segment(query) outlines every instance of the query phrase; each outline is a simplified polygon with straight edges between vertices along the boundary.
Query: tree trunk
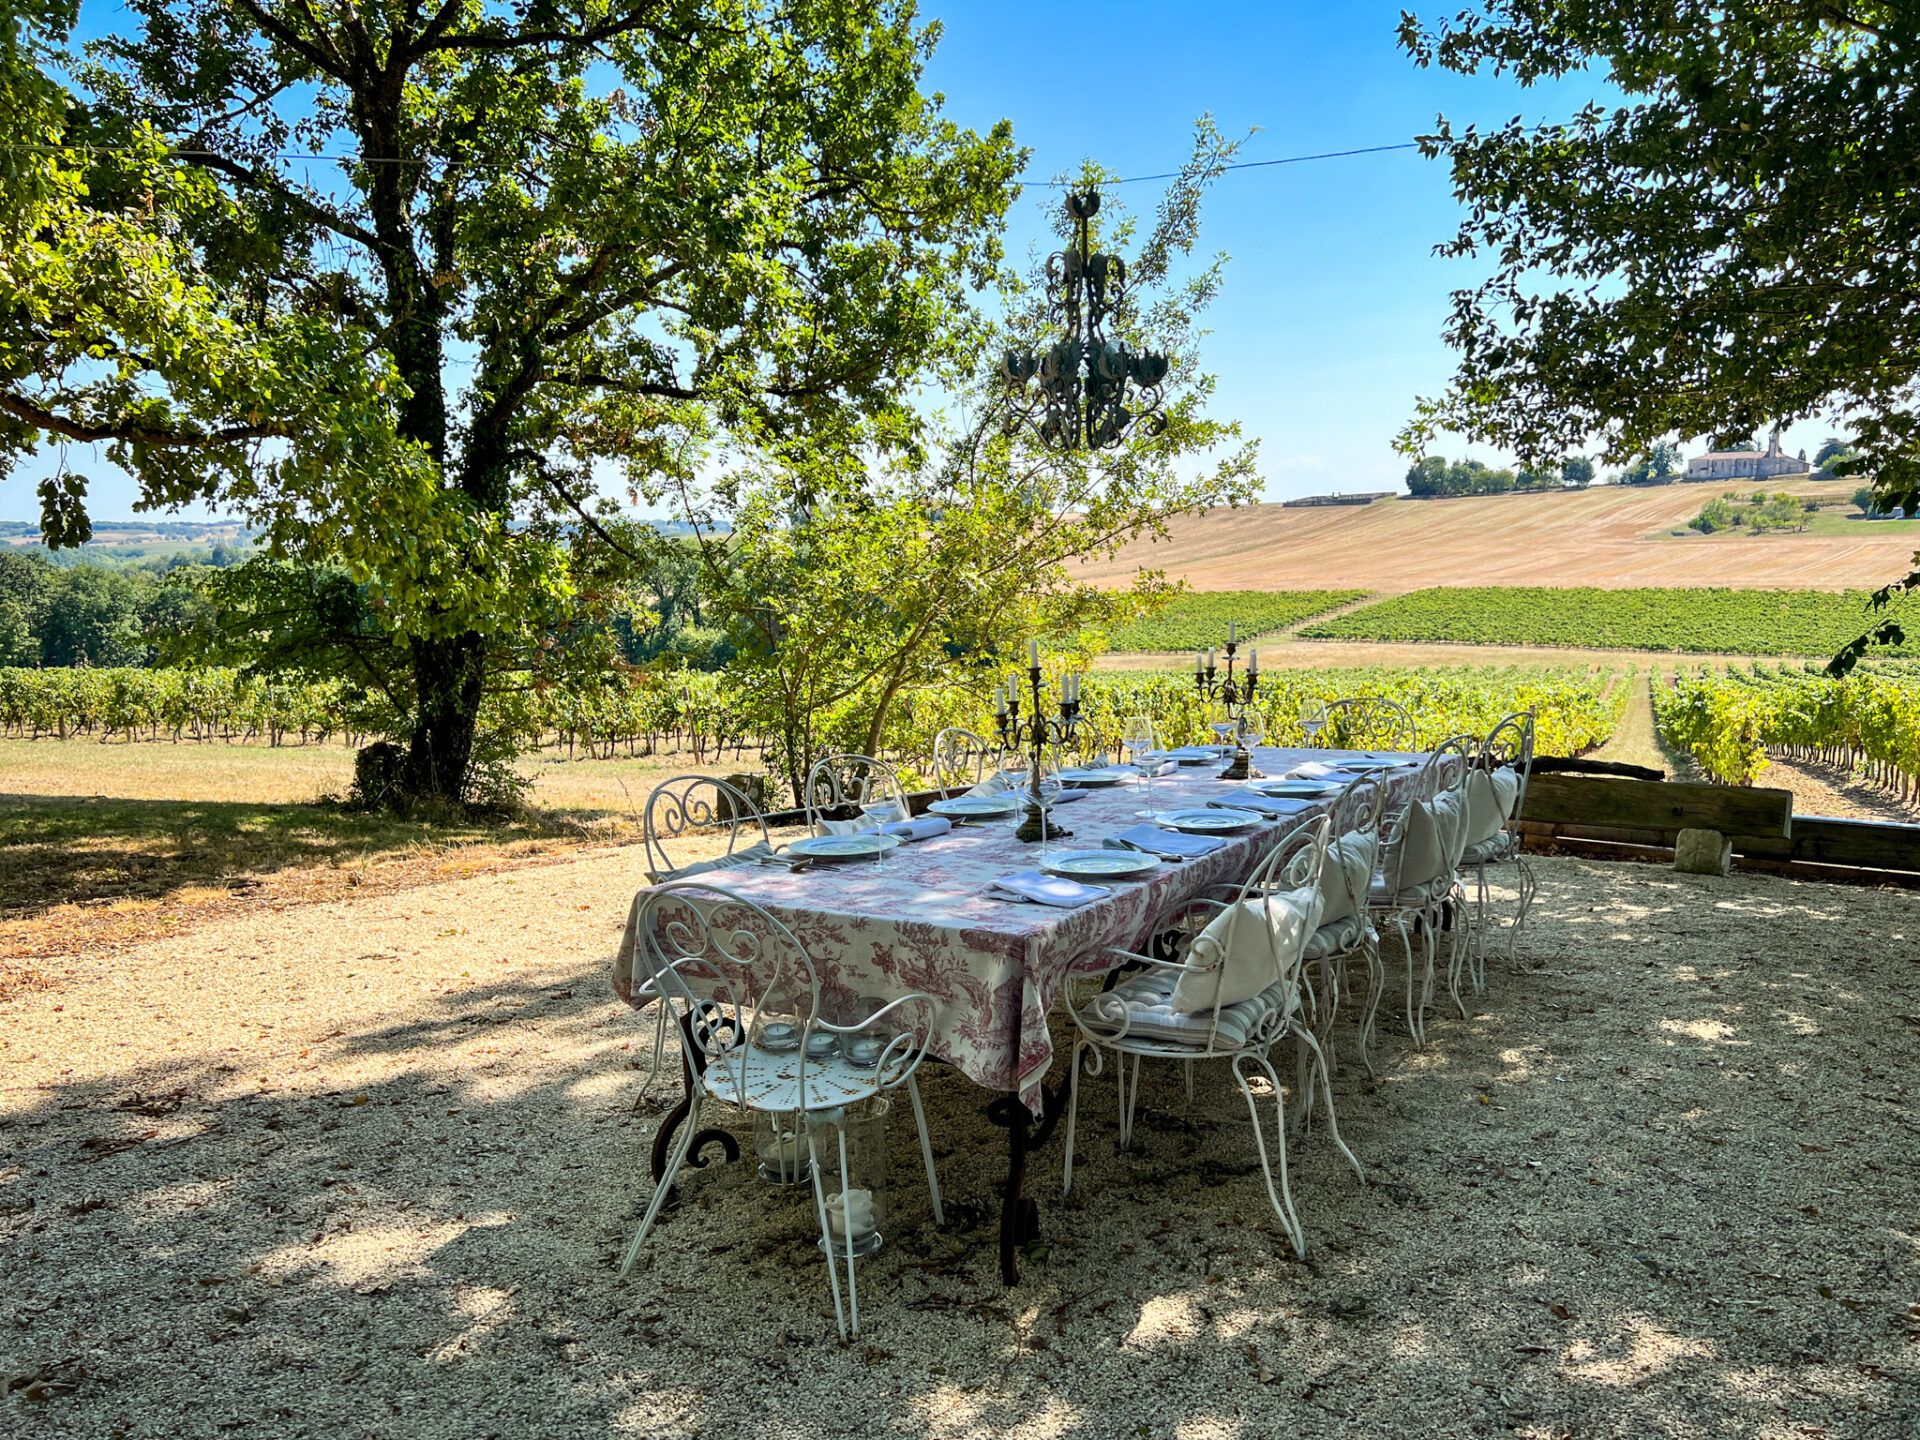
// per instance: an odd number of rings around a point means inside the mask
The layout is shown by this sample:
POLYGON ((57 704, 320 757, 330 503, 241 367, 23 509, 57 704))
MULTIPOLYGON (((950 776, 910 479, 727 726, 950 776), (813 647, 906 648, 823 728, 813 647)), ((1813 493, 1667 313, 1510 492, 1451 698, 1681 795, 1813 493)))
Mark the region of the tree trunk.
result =
POLYGON ((448 638, 414 640, 412 650, 418 705, 408 744, 407 788, 411 796, 458 803, 466 798, 485 673, 484 638, 470 633, 448 638))

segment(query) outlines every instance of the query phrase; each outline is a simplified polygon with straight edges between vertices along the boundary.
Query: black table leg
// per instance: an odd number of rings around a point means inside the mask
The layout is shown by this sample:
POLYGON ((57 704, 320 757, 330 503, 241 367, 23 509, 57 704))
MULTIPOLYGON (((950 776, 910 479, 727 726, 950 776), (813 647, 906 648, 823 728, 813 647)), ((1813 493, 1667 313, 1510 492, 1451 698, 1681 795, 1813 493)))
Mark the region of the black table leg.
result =
MULTIPOLYGON (((677 1019, 683 1033, 683 1097, 663 1118, 654 1138, 651 1154, 651 1168, 656 1184, 664 1178, 667 1160, 674 1134, 690 1115, 694 1090, 693 1067, 700 1064, 704 1053, 695 1037, 695 1025, 710 1029, 723 1021, 715 1013, 704 1013, 696 1020, 694 1012, 690 1011, 677 1019)), ((701 1152, 709 1145, 718 1144, 729 1163, 740 1159, 739 1143, 730 1131, 709 1126, 695 1133, 684 1164, 693 1168, 703 1168, 708 1162, 701 1152)))
POLYGON ((986 1107, 989 1120, 1008 1129, 1008 1175, 1003 1191, 999 1241, 1001 1269, 1004 1283, 1014 1286, 1021 1279, 1016 1257, 1020 1248, 1040 1235, 1039 1209, 1036 1201, 1023 1195, 1027 1158, 1031 1151, 1046 1144, 1057 1125, 1064 1106, 1059 1092, 1051 1087, 1042 1087, 1042 1114, 1036 1122, 1018 1093, 997 1098, 986 1107))

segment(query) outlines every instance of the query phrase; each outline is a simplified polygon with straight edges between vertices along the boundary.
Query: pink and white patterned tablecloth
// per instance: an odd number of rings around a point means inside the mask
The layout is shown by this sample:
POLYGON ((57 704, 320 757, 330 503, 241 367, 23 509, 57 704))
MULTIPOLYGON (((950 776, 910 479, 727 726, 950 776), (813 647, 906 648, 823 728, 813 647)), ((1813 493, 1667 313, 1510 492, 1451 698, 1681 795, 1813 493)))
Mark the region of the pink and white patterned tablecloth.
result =
MULTIPOLYGON (((1212 886, 1239 883, 1276 838, 1319 812, 1330 800, 1232 837, 1209 857, 1163 865, 1142 882, 1114 884, 1109 898, 1072 910, 991 898, 987 889, 999 877, 1037 865, 1039 847, 1015 840, 1009 823, 969 826, 895 850, 886 864, 818 866, 794 874, 775 866, 745 866, 704 877, 759 904, 789 927, 813 961, 821 983, 823 1013, 833 1019, 865 1013, 894 996, 918 990, 932 997, 935 1008, 931 1052, 986 1088, 1018 1092, 1036 1115, 1054 1052, 1047 1016, 1070 975, 1112 969, 1109 950, 1144 945, 1155 921, 1212 886)), ((1074 832, 1061 848, 1100 848, 1105 838, 1138 822, 1146 787, 1129 783, 1100 789, 1054 812, 1055 821, 1074 832)), ((1156 778, 1151 789, 1155 809, 1186 808, 1229 797, 1238 785, 1217 779, 1218 762, 1156 778)), ((1307 760, 1334 762, 1351 751, 1258 749, 1257 767, 1272 776, 1307 760)), ((614 987, 633 1004, 637 901, 614 965, 614 987)), ((1411 771, 1401 771, 1391 783, 1403 786, 1411 771)))

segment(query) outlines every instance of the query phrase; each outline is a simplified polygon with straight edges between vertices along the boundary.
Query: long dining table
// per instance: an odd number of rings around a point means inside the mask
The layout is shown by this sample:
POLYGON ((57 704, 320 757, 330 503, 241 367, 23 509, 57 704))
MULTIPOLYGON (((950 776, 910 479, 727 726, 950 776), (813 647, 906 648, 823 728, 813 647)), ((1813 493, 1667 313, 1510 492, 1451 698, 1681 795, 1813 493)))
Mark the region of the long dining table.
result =
MULTIPOLYGON (((1041 845, 1019 841, 1009 820, 955 825, 951 831, 898 847, 881 862, 807 866, 743 865, 701 878, 757 903, 788 926, 814 963, 820 984, 822 1013, 834 1019, 861 1015, 904 993, 921 992, 933 1001, 929 1053, 998 1097, 987 1113, 1008 1131, 1009 1163, 999 1234, 1002 1278, 1017 1284, 1019 1248, 1038 1234, 1038 1208, 1023 1192, 1027 1156, 1050 1136, 1059 1112, 1057 1092, 1046 1083, 1056 1057, 1048 1016, 1071 978, 1114 970, 1113 949, 1138 949, 1151 940, 1158 922, 1214 886, 1240 884, 1277 837, 1331 807, 1336 791, 1235 834, 1209 855, 1161 865, 1136 882, 1108 882, 1106 896, 1072 909, 1015 901, 992 893, 996 879, 1043 864, 1041 845)), ((1071 835, 1048 843, 1056 849, 1099 849, 1107 838, 1141 821, 1144 808, 1160 812, 1226 802, 1245 782, 1222 780, 1220 758, 1155 777, 1093 788, 1051 814, 1071 835)), ((1258 747, 1252 753, 1257 770, 1274 777, 1310 760, 1335 765, 1359 752, 1258 747)), ((614 989, 631 1004, 647 1003, 634 975, 636 937, 631 923, 614 964, 614 989)), ((685 1114, 684 1103, 664 1120, 653 1147, 658 1181, 670 1131, 685 1114)), ((1411 769, 1388 774, 1392 789, 1409 783, 1411 769)), ((733 1157, 732 1137, 712 1133, 733 1157)))

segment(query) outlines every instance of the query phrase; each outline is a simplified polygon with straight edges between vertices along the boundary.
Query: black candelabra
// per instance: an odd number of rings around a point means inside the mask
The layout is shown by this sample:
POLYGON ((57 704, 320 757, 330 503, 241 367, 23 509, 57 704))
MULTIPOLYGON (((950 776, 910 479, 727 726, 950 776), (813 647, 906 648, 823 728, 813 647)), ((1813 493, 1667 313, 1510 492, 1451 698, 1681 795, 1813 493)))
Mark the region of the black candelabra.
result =
POLYGON ((1246 671, 1236 678, 1237 626, 1230 626, 1225 652, 1224 673, 1216 666, 1216 651, 1196 652, 1195 684, 1201 698, 1221 703, 1231 723, 1235 743, 1231 762, 1218 778, 1238 781, 1261 778, 1261 773, 1253 768, 1247 744, 1247 712, 1253 703, 1258 686, 1258 650, 1251 651, 1246 671))
POLYGON ((1052 822, 1047 815, 1042 792, 1046 752, 1050 745, 1070 743, 1076 734, 1080 718, 1079 677, 1066 676, 1057 714, 1050 715, 1044 710, 1042 696, 1046 686, 1035 646, 1030 649, 1029 679, 1030 711, 1023 719, 1019 688, 1014 678, 1007 681, 995 716, 998 736, 1002 749, 1024 747, 1029 751, 1029 771, 1024 818, 1015 838, 1030 843, 1070 836, 1071 832, 1052 822))

